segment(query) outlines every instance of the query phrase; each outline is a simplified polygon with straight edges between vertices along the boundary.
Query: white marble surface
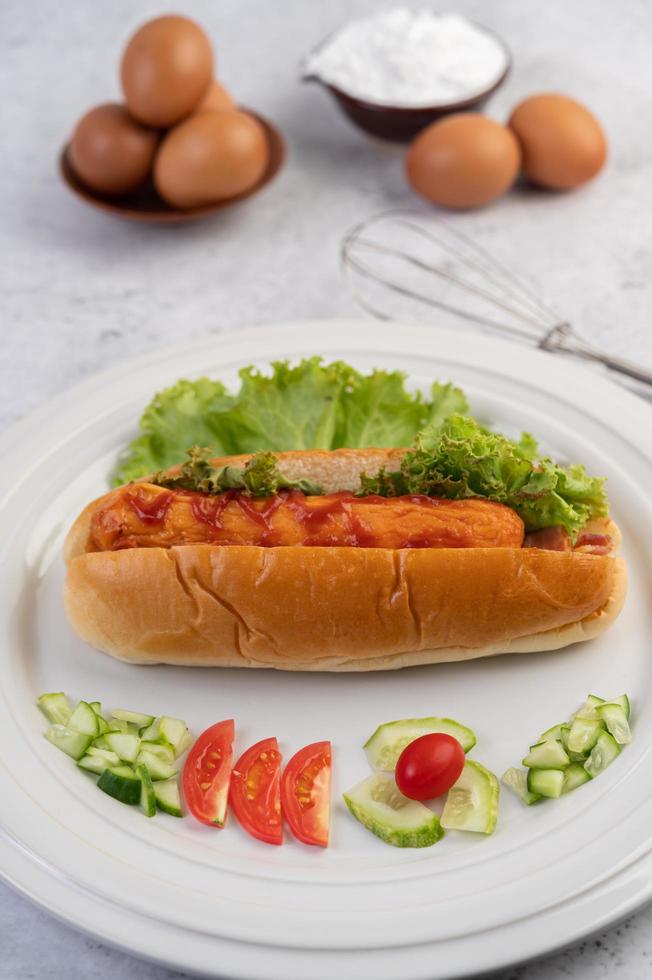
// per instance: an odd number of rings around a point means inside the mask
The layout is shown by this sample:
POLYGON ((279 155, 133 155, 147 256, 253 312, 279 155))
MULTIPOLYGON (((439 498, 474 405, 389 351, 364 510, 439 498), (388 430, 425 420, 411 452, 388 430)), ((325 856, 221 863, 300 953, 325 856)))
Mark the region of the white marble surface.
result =
MULTIPOLYGON (((339 281, 337 245, 349 223, 379 208, 414 203, 402 177, 400 151, 368 142, 341 117, 322 91, 296 82, 300 55, 350 14, 390 5, 376 0, 236 0, 177 2, 174 7, 201 20, 216 41, 221 76, 242 104, 258 108, 278 124, 288 140, 288 163, 280 178, 257 199, 205 223, 169 229, 126 224, 90 210, 72 198, 56 175, 56 155, 75 120, 88 106, 117 96, 116 63, 123 39, 138 22, 162 10, 156 0, 106 0, 101 4, 72 0, 4 0, 0 8, 0 71, 3 126, 0 199, 0 280, 2 291, 0 374, 0 426, 4 426, 80 378, 153 346, 272 320, 350 315, 355 308, 339 281)), ((544 5, 514 0, 464 0, 449 4, 501 32, 515 53, 515 71, 488 111, 500 119, 519 98, 536 90, 561 90, 586 100, 603 120, 611 141, 610 165, 597 182, 579 193, 560 197, 519 190, 488 210, 456 219, 508 262, 516 265, 588 335, 612 351, 623 353, 652 367, 652 237, 652 143, 649 132, 652 115, 652 7, 648 1, 548 0, 544 5)), ((119 976, 156 980, 180 976, 111 950, 60 925, 0 883, 0 978, 58 977, 103 980, 119 976)), ((505 972, 501 980, 642 980, 652 974, 652 910, 647 908, 617 928, 554 957, 505 972)))

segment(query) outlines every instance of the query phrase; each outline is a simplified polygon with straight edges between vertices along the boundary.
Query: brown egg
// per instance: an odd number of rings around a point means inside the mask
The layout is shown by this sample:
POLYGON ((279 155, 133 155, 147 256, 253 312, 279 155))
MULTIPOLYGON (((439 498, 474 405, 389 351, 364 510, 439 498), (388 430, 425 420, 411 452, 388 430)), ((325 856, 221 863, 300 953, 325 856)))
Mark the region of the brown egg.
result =
POLYGON ((561 190, 574 188, 594 177, 603 167, 607 153, 606 137, 599 123, 589 110, 571 98, 558 94, 541 94, 529 98, 520 103, 513 112, 508 123, 521 144, 523 159, 523 170, 530 180, 544 187, 561 190))
POLYGON ((93 190, 109 194, 120 194, 130 191, 144 182, 151 171, 159 136, 157 132, 141 125, 132 119, 124 106, 117 104, 105 104, 92 109, 81 118, 74 131, 69 150, 70 163, 78 176, 93 190))
POLYGON ((182 209, 194 208, 243 193, 256 184, 265 172, 269 158, 269 147, 264 129, 251 115, 237 110, 211 110, 194 115, 171 130, 163 140, 154 165, 154 182, 159 193, 171 206, 182 209))
POLYGON ((121 67, 121 79, 127 105, 132 115, 142 123, 162 128, 172 126, 190 114, 205 94, 213 76, 213 56, 210 41, 202 29, 193 21, 184 17, 171 15, 157 18, 143 25, 131 38, 124 52, 121 67))
POLYGON ((465 113, 449 116, 426 127, 414 140, 409 148, 406 159, 406 171, 409 182, 415 191, 433 203, 450 208, 471 208, 484 205, 503 194, 513 183, 519 171, 520 153, 517 141, 510 130, 496 122, 479 114, 465 113))
POLYGON ((211 83, 206 93, 193 112, 198 112, 208 110, 224 110, 235 109, 236 106, 230 94, 224 86, 215 79, 211 83))

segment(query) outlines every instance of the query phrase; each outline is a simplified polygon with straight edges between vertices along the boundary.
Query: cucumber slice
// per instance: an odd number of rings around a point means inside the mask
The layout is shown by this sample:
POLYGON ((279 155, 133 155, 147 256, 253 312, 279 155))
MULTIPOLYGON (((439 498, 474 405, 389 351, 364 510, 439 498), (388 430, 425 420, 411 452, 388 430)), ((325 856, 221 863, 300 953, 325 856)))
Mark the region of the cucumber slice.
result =
POLYGON ((188 729, 185 734, 176 748, 176 756, 177 758, 183 754, 190 746, 193 742, 193 737, 188 729))
POLYGON ((99 727, 97 715, 88 702, 80 701, 68 722, 68 726, 71 730, 76 731, 94 738, 99 734, 99 727))
POLYGON ((632 736, 626 713, 622 705, 614 702, 601 705, 596 709, 600 718, 606 726, 607 730, 614 738, 617 743, 621 745, 629 744, 632 740, 632 736))
POLYGON ((540 735, 538 742, 561 740, 559 741, 563 741, 563 729, 571 727, 563 723, 554 726, 540 735))
POLYGON ((567 793, 590 781, 591 777, 582 764, 578 763, 572 763, 564 772, 564 778, 562 788, 562 795, 567 793))
POLYGON ((448 794, 441 818, 441 824, 446 830, 451 829, 490 834, 495 830, 497 819, 500 787, 496 776, 476 761, 467 760, 461 775, 448 794))
POLYGON ((147 749, 143 749, 138 755, 136 761, 140 765, 145 765, 149 772, 152 781, 167 780, 178 774, 178 770, 168 763, 147 749))
POLYGON ((44 693, 39 697, 37 702, 38 706, 50 723, 66 726, 72 717, 72 709, 65 694, 62 692, 44 693))
POLYGON ((109 723, 109 728, 111 732, 117 732, 125 734, 130 734, 129 722, 112 717, 109 723))
POLYGON ((106 740, 106 734, 104 733, 97 737, 92 740, 92 745, 93 747, 107 751, 111 751, 108 744, 106 740))
POLYGON ((596 743, 592 749, 589 757, 583 766, 590 777, 595 777, 605 770, 610 763, 620 754, 621 748, 612 735, 606 731, 602 731, 599 736, 596 743))
POLYGON ((102 706, 101 702, 97 701, 88 702, 90 706, 93 710, 98 716, 102 716, 102 706))
POLYGON ((173 763, 176 757, 173 749, 170 745, 154 743, 145 743, 141 745, 141 752, 146 752, 156 756, 158 758, 163 762, 169 764, 173 763))
POLYGON ((561 795, 564 779, 564 772, 557 769, 530 769, 528 773, 527 782, 528 791, 550 798, 557 798, 561 795))
POLYGON ((98 787, 104 792, 121 802, 130 805, 139 804, 141 795, 141 779, 130 766, 107 767, 98 780, 98 787))
POLYGON ((580 717, 578 716, 573 720, 570 731, 568 735, 568 747, 572 752, 579 753, 586 753, 593 748, 597 741, 599 736, 604 730, 604 725, 595 711, 595 718, 580 717))
POLYGON ((392 776, 386 773, 376 772, 358 784, 342 796, 351 814, 370 831, 384 841, 396 847, 425 847, 436 843, 443 835, 439 819, 436 814, 419 802, 411 800, 401 794, 396 785, 392 776))
POLYGON ((146 727, 141 729, 139 733, 142 742, 158 742, 160 738, 160 718, 156 718, 146 727))
POLYGON ((183 817, 179 789, 176 779, 170 779, 165 781, 160 781, 153 784, 153 789, 157 807, 162 811, 176 817, 183 817))
POLYGON ((95 757, 103 760, 105 767, 112 766, 116 766, 120 765, 120 758, 114 751, 98 748, 94 745, 91 745, 87 751, 87 756, 95 757))
POLYGON ((595 695, 590 694, 587 696, 586 705, 589 707, 596 708, 601 704, 605 703, 605 699, 599 697, 595 695))
POLYGON ((505 772, 502 777, 502 781, 525 805, 531 805, 541 799, 540 796, 529 791, 527 787, 527 778, 528 774, 526 770, 513 767, 505 772))
POLYGON ((165 742, 172 746, 176 754, 178 754, 178 747, 185 738, 188 728, 184 720, 163 716, 159 720, 160 734, 160 738, 165 742))
POLYGON ((73 759, 78 760, 85 755, 92 741, 91 737, 77 731, 73 731, 63 725, 58 724, 54 724, 46 731, 45 736, 54 746, 62 751, 73 759))
POLYGON ((77 763, 78 767, 86 771, 93 773, 100 776, 108 766, 106 761, 99 757, 86 754, 77 763))
POLYGON ((147 817, 153 817, 156 813, 156 799, 154 791, 153 784, 146 766, 142 765, 138 765, 135 771, 141 782, 140 804, 143 811, 147 817))
POLYGON ((122 709, 117 709, 112 712, 112 718, 125 722, 135 724, 139 730, 147 727, 151 725, 156 717, 148 714, 140 713, 122 709))
POLYGON ((619 704, 623 709, 629 721, 631 708, 629 699, 627 695, 624 694, 618 697, 609 699, 609 703, 619 704))
POLYGON ((570 760, 560 740, 552 740, 538 743, 530 747, 530 752, 522 761, 523 765, 529 768, 552 769, 564 769, 570 764, 570 760))
POLYGON ((135 763, 140 750, 140 738, 133 734, 118 732, 110 732, 105 736, 106 742, 110 750, 117 754, 120 760, 129 763, 135 763))
POLYGON ((363 746, 371 766, 378 771, 393 772, 401 752, 411 742, 422 735, 442 732, 450 735, 459 741, 466 753, 476 744, 476 736, 472 730, 451 719, 434 717, 398 720, 380 725, 363 746))

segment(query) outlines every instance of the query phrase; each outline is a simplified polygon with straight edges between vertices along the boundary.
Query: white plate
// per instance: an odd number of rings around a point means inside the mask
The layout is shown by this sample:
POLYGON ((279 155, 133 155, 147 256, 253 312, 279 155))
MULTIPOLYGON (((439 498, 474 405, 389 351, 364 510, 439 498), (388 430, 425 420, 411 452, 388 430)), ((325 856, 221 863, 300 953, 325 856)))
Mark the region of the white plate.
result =
POLYGON ((346 978, 448 978, 497 967, 556 948, 620 917, 652 894, 651 700, 652 572, 652 415, 643 402, 573 364, 484 338, 414 326, 351 321, 284 325, 218 337, 139 359, 80 385, 18 425, 0 440, 5 497, 0 507, 0 634, 0 868, 6 879, 56 915, 110 943, 182 969, 267 980, 346 978), (307 675, 257 671, 125 666, 93 651, 72 635, 61 608, 61 544, 66 527, 87 499, 104 491, 110 470, 151 393, 181 376, 209 373, 233 385, 243 364, 316 353, 347 359, 358 367, 400 367, 417 387, 449 377, 466 388, 475 413, 510 431, 530 429, 555 453, 608 476, 613 512, 622 528, 632 584, 624 613, 607 636, 565 651, 364 675, 307 675), (286 755, 315 739, 332 738, 335 764, 332 846, 325 852, 290 841, 276 849, 249 839, 233 822, 222 832, 163 816, 151 820, 110 800, 43 739, 44 721, 33 703, 40 691, 64 689, 74 697, 186 717, 195 733, 221 717, 236 717, 238 750, 265 736, 276 734, 286 755), (347 816, 340 793, 368 773, 360 745, 379 722, 411 715, 447 714, 475 728, 479 740, 473 755, 498 773, 518 761, 535 734, 567 716, 589 691, 610 695, 633 693, 636 740, 600 779, 554 803, 528 809, 504 793, 497 833, 489 839, 452 833, 432 849, 400 851, 385 846, 347 816))

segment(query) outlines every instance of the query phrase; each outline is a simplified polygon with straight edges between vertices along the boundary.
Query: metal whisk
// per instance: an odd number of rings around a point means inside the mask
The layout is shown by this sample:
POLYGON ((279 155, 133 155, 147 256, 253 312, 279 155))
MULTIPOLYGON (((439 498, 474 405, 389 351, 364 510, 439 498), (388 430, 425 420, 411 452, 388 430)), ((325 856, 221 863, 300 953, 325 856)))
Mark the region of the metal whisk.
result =
POLYGON ((398 315, 405 316, 408 300, 412 309, 434 308, 551 352, 562 352, 600 363, 614 371, 647 385, 652 385, 652 372, 599 350, 576 333, 571 324, 541 300, 529 286, 499 262, 483 247, 443 219, 406 210, 379 212, 354 227, 345 235, 341 245, 342 271, 358 304, 379 319, 389 320, 397 318, 391 311, 391 299, 400 297, 402 305, 398 315))

